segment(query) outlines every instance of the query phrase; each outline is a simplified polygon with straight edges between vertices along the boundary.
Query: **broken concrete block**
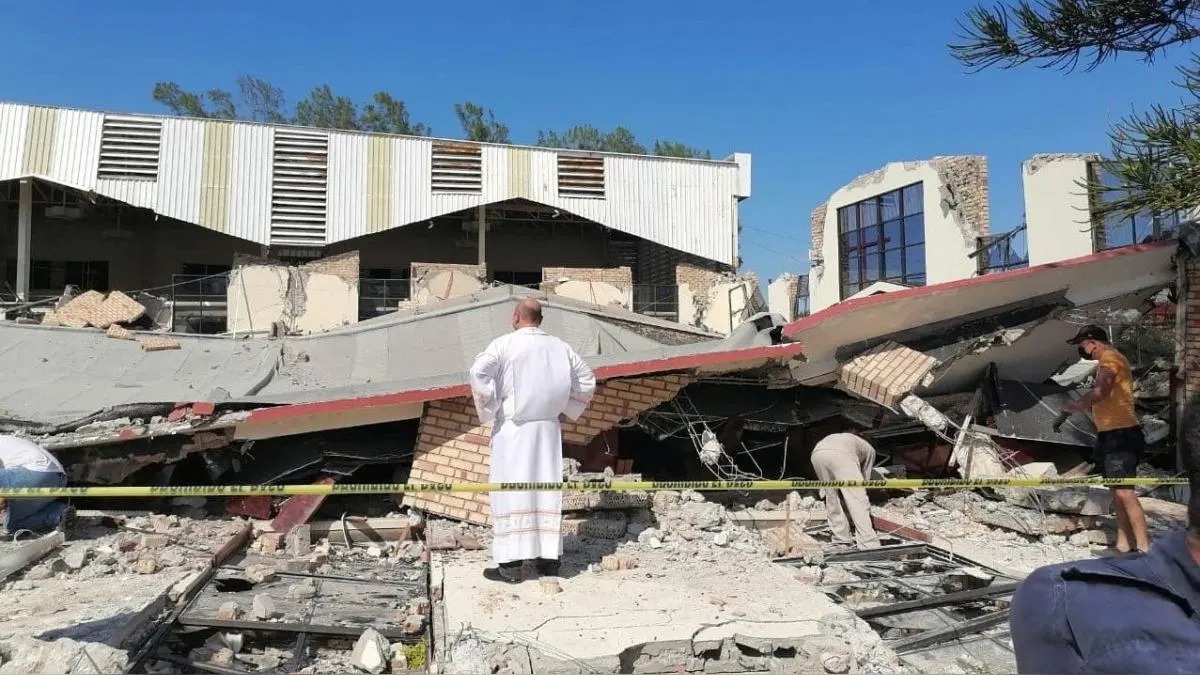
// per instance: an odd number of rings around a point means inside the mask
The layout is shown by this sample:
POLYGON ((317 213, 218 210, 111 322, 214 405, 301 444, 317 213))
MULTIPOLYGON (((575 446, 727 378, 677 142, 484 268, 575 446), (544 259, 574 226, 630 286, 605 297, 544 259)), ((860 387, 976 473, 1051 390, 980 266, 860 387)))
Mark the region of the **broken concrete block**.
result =
POLYGON ((630 556, 614 555, 605 555, 601 561, 601 568, 606 571, 622 571, 635 569, 637 566, 637 561, 630 556))
POLYGON ((125 538, 118 541, 117 546, 117 550, 123 553, 127 553, 134 550, 138 547, 138 540, 131 538, 125 538))
POLYGON ((258 538, 259 550, 265 554, 273 554, 283 546, 284 542, 284 535, 280 533, 265 533, 258 538))
POLYGON ((773 554, 778 557, 801 558, 811 564, 822 564, 824 557, 822 543, 804 532, 804 528, 799 523, 790 523, 784 526, 772 529, 764 533, 764 539, 773 554))
POLYGON ((391 645, 379 632, 372 628, 368 628, 360 636, 354 646, 351 656, 350 663, 357 670, 375 674, 383 673, 389 666, 391 659, 391 645))
POLYGON ((106 332, 107 337, 115 339, 130 340, 135 340, 134 334, 126 328, 115 324, 109 326, 106 332))
POLYGON ((279 571, 296 574, 306 574, 312 571, 313 567, 313 562, 306 559, 297 559, 293 558, 278 562, 275 568, 279 571))
POLYGON ((312 546, 311 529, 308 524, 302 524, 295 527, 288 533, 287 540, 287 551, 288 555, 299 557, 308 555, 311 551, 312 546))
POLYGON ((540 587, 542 592, 547 595, 553 595, 562 592, 561 584, 557 580, 551 579, 542 579, 540 582, 540 587))
POLYGON ((842 675, 850 672, 852 661, 851 655, 845 652, 840 651, 836 652, 831 651, 820 654, 820 662, 826 673, 837 675, 842 675))
POLYGON ((180 343, 176 340, 172 338, 162 337, 153 337, 142 341, 141 344, 142 351, 151 352, 167 350, 176 350, 181 349, 180 343))
POLYGON ((154 557, 149 555, 145 555, 138 558, 134 566, 134 571, 139 574, 153 574, 158 571, 158 560, 154 557))
POLYGON ((272 598, 267 595, 259 594, 254 596, 252 606, 252 612, 255 618, 261 620, 270 620, 277 616, 277 612, 272 598))
MULTIPOLYGON (((167 546, 170 540, 166 535, 160 534, 143 534, 140 539, 140 548, 145 549, 159 549, 167 546)), ((122 544, 122 550, 128 550, 122 544)))
POLYGON ((311 581, 305 581, 288 587, 288 597, 292 599, 307 599, 315 597, 316 593, 316 589, 315 584, 311 581))
POLYGON ((210 662, 214 665, 225 668, 231 667, 236 653, 230 648, 222 648, 215 653, 210 662))
POLYGON ((254 584, 258 584, 275 580, 278 574, 273 566, 262 564, 249 565, 244 570, 247 580, 254 584))
POLYGON ((407 607, 408 614, 428 615, 430 612, 430 608, 429 601, 424 598, 417 598, 410 601, 407 607))
POLYGON ((424 615, 410 614, 405 619, 402 628, 407 635, 418 635, 424 632, 426 624, 426 618, 424 615))
POLYGON ((1108 533, 1102 530, 1085 530, 1071 535, 1068 540, 1073 545, 1082 547, 1101 546, 1107 546, 1111 543, 1108 533))
POLYGON ((78 545, 70 548, 62 554, 62 559, 68 569, 72 571, 77 571, 83 568, 87 563, 88 558, 91 552, 87 546, 82 545, 78 545))
POLYGON ((241 609, 237 603, 231 601, 223 603, 218 609, 217 619, 221 621, 237 621, 242 615, 241 609))

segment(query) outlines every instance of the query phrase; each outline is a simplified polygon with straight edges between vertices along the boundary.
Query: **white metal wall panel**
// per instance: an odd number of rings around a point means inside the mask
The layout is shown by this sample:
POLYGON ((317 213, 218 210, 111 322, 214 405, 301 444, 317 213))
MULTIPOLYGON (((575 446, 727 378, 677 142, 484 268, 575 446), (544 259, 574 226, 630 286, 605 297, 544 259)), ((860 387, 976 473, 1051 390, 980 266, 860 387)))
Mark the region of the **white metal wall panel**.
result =
POLYGON ((204 159, 204 139, 206 122, 197 120, 167 119, 163 121, 159 160, 157 201, 156 212, 189 223, 200 223, 200 194, 202 183, 202 170, 204 159))
POLYGON ((530 188, 533 199, 542 203, 550 203, 549 199, 557 199, 557 152, 551 151, 536 150, 531 152, 531 167, 530 188))
POLYGON ((260 125, 234 124, 232 128, 229 209, 229 234, 264 245, 268 244, 270 236, 272 160, 272 127, 260 125))
POLYGON ((368 233, 367 220, 367 159, 369 136, 363 134, 329 133, 328 176, 327 242, 331 243, 359 237, 368 233))
POLYGON ((104 115, 100 113, 67 109, 59 110, 57 121, 58 126, 52 162, 53 167, 51 179, 60 181, 65 185, 87 190, 95 189, 99 162, 100 140, 104 115))
POLYGON ((509 158, 510 148, 501 146, 482 146, 482 189, 483 203, 504 200, 512 197, 509 181, 509 158))
POLYGON ((0 103, 0 180, 7 180, 20 177, 30 107, 5 103, 0 103))
POLYGON ((426 220, 435 215, 432 204, 431 174, 432 142, 424 139, 396 138, 395 142, 393 164, 393 179, 396 185, 397 195, 394 201, 395 216, 392 221, 399 226, 426 220))

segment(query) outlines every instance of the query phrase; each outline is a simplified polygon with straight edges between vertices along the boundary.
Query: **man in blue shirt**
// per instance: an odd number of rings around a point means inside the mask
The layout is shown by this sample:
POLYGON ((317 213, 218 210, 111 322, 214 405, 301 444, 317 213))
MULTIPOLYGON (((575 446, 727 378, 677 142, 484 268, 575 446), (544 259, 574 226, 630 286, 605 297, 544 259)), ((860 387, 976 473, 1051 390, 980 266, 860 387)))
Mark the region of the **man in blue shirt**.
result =
POLYGON ((1200 402, 1195 402, 1185 417, 1181 438, 1187 462, 1191 492, 1187 527, 1156 540, 1148 552, 1047 566, 1037 570, 1022 582, 1013 597, 1010 627, 1019 673, 1200 673, 1200 402))

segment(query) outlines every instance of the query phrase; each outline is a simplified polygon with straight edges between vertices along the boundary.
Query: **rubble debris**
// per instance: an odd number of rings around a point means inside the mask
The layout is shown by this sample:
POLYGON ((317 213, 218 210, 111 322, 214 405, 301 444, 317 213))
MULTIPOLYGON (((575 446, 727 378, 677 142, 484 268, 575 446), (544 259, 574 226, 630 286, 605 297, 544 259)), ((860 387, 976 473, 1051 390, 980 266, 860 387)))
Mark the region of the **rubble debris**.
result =
POLYGON ((609 555, 604 557, 601 561, 601 568, 607 571, 620 571, 631 570, 637 567, 637 561, 630 556, 609 555))
POLYGON ((260 620, 270 620, 274 618, 278 615, 273 599, 269 595, 259 594, 254 596, 252 606, 252 613, 254 617, 260 620))
POLYGON ((181 345, 177 340, 167 337, 153 337, 141 341, 141 347, 143 351, 150 352, 169 350, 177 350, 181 349, 181 345))
POLYGON ((351 658, 351 665, 358 670, 375 674, 383 673, 389 666, 391 662, 391 645, 379 632, 372 628, 368 628, 361 635, 355 643, 351 658))
POLYGON ((226 602, 220 606, 217 612, 217 618, 222 621, 234 621, 239 619, 242 615, 242 610, 236 602, 226 602))
POLYGON ((125 328, 117 324, 110 325, 106 332, 107 337, 115 339, 128 340, 136 340, 136 338, 132 332, 125 328))

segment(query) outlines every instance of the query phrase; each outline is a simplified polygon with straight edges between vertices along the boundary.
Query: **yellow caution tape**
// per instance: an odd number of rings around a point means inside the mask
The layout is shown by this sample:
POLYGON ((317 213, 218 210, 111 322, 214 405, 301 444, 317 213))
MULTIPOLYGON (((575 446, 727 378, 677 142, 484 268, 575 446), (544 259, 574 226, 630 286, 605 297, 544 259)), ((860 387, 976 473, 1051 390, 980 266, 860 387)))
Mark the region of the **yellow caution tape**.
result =
POLYGON ((1139 478, 1117 479, 1091 478, 983 478, 979 479, 902 479, 823 481, 801 480, 719 481, 678 482, 666 481, 636 481, 537 483, 417 483, 369 484, 242 485, 226 486, 120 486, 0 489, 0 499, 79 497, 101 498, 110 497, 235 497, 239 496, 356 495, 414 493, 476 493, 526 491, 598 491, 631 492, 672 490, 713 491, 798 491, 840 488, 890 489, 894 490, 1056 487, 1148 487, 1168 485, 1188 485, 1184 478, 1139 478))

